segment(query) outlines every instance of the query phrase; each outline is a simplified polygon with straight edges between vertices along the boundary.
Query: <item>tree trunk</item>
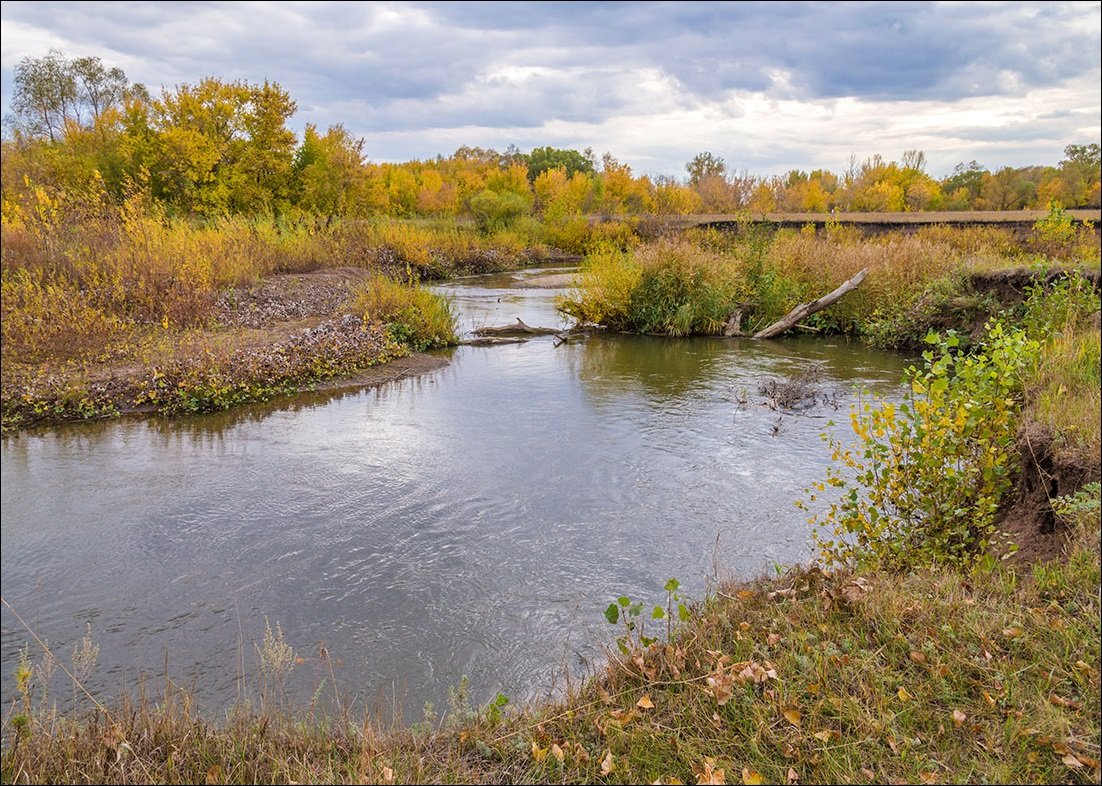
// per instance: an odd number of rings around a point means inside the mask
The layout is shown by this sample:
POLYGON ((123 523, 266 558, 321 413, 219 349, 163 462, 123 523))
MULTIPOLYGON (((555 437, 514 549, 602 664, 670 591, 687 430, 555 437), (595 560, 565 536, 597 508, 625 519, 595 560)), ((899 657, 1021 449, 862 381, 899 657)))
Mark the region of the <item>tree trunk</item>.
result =
POLYGON ((830 293, 816 300, 799 305, 783 318, 766 328, 753 335, 755 339, 771 338, 789 329, 805 318, 830 306, 854 289, 862 282, 869 271, 865 268, 830 293))

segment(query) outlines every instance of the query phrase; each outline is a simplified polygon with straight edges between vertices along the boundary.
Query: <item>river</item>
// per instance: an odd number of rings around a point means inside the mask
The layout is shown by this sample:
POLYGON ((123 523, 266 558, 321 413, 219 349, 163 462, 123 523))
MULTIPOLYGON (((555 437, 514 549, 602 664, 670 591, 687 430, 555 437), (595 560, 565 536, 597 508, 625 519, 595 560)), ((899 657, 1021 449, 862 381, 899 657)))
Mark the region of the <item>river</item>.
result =
MULTIPOLYGON (((449 689, 466 676, 476 703, 505 692, 514 702, 533 699, 598 666, 615 633, 601 613, 616 595, 662 603, 665 580, 676 576, 689 597, 701 597, 717 578, 748 577, 809 558, 808 526, 795 504, 809 483, 823 477, 830 454, 819 436, 833 418, 843 430, 857 388, 897 397, 904 360, 843 339, 678 339, 597 334, 558 346, 551 336, 515 345, 455 348, 445 368, 364 391, 308 394, 224 413, 178 419, 134 418, 25 431, 2 441, 2 597, 66 662, 89 625, 100 655, 85 685, 99 697, 114 697, 144 676, 161 682, 165 669, 208 709, 222 710, 256 685, 257 650, 267 620, 280 628, 301 659, 288 681, 291 700, 300 707, 335 688, 348 700, 417 720, 426 701, 445 708, 449 689), (822 389, 835 397, 797 414, 779 414, 763 404, 759 385, 798 372, 814 362, 823 368, 822 389), (333 670, 317 656, 322 643, 332 658, 333 670)), ((461 279, 437 288, 452 297, 464 329, 521 318, 530 325, 563 325, 554 307, 558 269, 461 279)), ((30 635, 6 607, 1 613, 3 702, 13 697, 13 673, 30 635)), ((51 693, 64 707, 73 691, 56 672, 51 693)))

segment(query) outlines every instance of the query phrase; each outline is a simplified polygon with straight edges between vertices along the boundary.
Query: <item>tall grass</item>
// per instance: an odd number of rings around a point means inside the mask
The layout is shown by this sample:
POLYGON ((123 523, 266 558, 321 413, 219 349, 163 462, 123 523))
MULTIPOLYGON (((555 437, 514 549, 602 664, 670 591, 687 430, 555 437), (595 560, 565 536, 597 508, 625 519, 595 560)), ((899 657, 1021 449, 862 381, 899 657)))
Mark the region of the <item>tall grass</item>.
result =
POLYGON ((391 338, 416 350, 457 344, 456 318, 447 299, 420 286, 415 282, 402 283, 382 274, 374 274, 366 281, 353 289, 349 302, 349 309, 354 313, 362 316, 365 322, 375 321, 383 324, 391 338))
POLYGON ((32 363, 93 353, 144 324, 177 328, 208 325, 219 293, 226 288, 254 283, 275 272, 303 272, 329 266, 351 266, 395 272, 410 271, 423 278, 520 267, 539 249, 525 234, 506 229, 489 237, 454 222, 351 222, 328 227, 309 220, 249 219, 234 217, 195 222, 168 218, 151 204, 135 198, 120 206, 71 204, 38 191, 38 208, 2 223, 2 330, 4 359, 32 363))
POLYGON ((972 289, 971 277, 974 273, 1030 264, 1035 258, 1005 230, 931 228, 909 236, 899 234, 860 239, 838 227, 817 235, 814 231, 783 231, 769 234, 747 227, 738 235, 698 229, 676 240, 661 240, 626 251, 599 250, 591 254, 583 268, 581 287, 562 303, 565 311, 581 321, 602 323, 616 329, 681 335, 687 333, 721 334, 730 315, 741 312, 743 332, 751 333, 781 318, 799 304, 821 297, 866 267, 870 272, 862 285, 833 306, 804 320, 803 329, 864 335, 881 345, 896 346, 919 342, 930 329, 978 321, 997 305, 972 289))

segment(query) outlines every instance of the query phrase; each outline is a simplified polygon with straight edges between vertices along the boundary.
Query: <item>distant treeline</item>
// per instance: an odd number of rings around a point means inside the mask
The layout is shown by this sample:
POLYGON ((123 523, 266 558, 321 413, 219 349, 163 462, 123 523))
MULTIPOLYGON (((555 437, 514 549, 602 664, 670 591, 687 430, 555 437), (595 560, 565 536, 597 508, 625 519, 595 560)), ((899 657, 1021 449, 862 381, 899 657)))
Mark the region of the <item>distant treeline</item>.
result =
POLYGON ((373 163, 366 159, 363 142, 339 124, 324 132, 308 124, 301 140, 287 125, 297 108, 289 93, 275 83, 251 84, 209 78, 163 91, 159 98, 95 57, 70 59, 56 50, 43 57, 23 59, 15 68, 12 112, 5 120, 2 173, 2 206, 5 219, 16 222, 41 203, 36 188, 80 202, 121 202, 135 195, 147 196, 174 216, 217 217, 236 215, 433 218, 470 217, 485 229, 499 229, 528 214, 549 222, 581 215, 682 215, 691 213, 970 210, 1014 210, 1028 208, 1100 206, 1100 152, 1098 143, 1067 145, 1064 159, 1054 166, 1006 167, 992 173, 976 161, 959 164, 951 176, 938 180, 925 172, 925 154, 908 150, 897 163, 874 156, 859 164, 854 158, 845 173, 794 170, 780 176, 760 177, 737 172, 712 153, 702 152, 686 164, 686 178, 636 176, 610 154, 543 147, 524 153, 512 146, 505 151, 463 146, 447 157, 401 163, 373 163))

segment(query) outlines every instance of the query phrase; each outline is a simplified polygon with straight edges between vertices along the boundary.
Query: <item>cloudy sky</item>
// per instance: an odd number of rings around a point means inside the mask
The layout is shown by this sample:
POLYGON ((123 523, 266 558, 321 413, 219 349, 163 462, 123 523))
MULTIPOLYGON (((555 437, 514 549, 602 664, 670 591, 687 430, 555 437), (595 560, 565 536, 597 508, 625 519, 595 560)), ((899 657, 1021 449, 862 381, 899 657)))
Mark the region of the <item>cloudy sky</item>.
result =
POLYGON ((1095 2, 812 3, 414 2, 3 2, 0 62, 4 111, 8 112, 14 65, 56 47, 70 57, 96 55, 154 91, 214 75, 227 80, 277 81, 299 102, 294 127, 342 123, 365 142, 370 160, 404 160, 449 154, 461 145, 529 148, 545 145, 609 152, 641 174, 684 175, 684 162, 705 149, 724 158, 731 168, 761 175, 821 167, 838 171, 876 152, 895 160, 907 149, 925 150, 932 175, 948 175, 957 162, 977 160, 989 168, 1057 163, 1066 144, 1100 141, 1102 4, 1095 2))

